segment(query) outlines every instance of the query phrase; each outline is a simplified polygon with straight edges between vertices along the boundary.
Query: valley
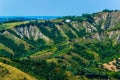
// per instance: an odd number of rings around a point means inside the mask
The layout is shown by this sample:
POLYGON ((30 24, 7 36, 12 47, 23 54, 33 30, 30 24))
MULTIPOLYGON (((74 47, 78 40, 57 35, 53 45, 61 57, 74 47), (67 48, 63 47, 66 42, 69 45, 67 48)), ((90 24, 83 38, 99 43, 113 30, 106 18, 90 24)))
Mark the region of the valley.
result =
POLYGON ((14 79, 19 80, 109 80, 107 79, 114 80, 119 80, 120 78, 119 66, 120 66, 119 62, 120 54, 120 11, 118 10, 114 10, 112 11, 106 11, 90 14, 84 14, 81 16, 70 16, 62 17, 54 19, 46 20, 33 20, 14 22, 1 22, 0 25, 0 79, 6 80, 10 80, 14 79), (13 77, 13 78, 8 78, 12 75, 13 76, 16 74, 9 74, 14 70, 20 73, 15 75, 25 75, 17 79, 13 77), (111 64, 114 69, 115 66, 115 70, 109 69, 109 68, 111 64), (114 60, 117 62, 113 64, 112 62, 116 62, 114 60), (4 73, 5 73, 6 76, 4 76, 4 73), (3 74, 1 74, 3 70, 3 74))

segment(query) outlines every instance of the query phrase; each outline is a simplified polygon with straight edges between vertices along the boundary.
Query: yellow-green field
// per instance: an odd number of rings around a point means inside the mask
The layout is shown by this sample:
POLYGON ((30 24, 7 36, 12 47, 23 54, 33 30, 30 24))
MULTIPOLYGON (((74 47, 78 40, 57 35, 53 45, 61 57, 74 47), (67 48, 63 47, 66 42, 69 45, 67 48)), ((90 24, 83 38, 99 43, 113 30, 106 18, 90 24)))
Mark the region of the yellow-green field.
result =
POLYGON ((0 63, 0 67, 3 67, 1 68, 3 69, 0 68, 0 80, 37 80, 35 78, 27 74, 16 68, 9 65, 5 64, 1 62, 0 63), (6 70, 6 71, 5 75, 2 75, 2 71, 5 70, 6 70))

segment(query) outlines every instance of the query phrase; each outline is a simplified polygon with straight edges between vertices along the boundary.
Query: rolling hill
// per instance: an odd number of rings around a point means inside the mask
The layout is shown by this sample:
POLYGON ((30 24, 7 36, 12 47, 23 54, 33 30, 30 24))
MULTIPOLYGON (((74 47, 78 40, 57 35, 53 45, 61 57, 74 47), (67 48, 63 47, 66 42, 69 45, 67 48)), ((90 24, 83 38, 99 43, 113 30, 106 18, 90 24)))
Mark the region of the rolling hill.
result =
MULTIPOLYGON (((39 80, 89 80, 100 79, 105 80, 109 79, 114 80, 119 80, 120 78, 120 74, 119 70, 115 71, 108 68, 104 68, 104 64, 108 63, 116 59, 120 58, 120 11, 117 10, 113 11, 115 10, 111 11, 106 11, 90 14, 84 14, 81 16, 68 16, 51 20, 37 20, 27 21, 13 22, 1 23, 0 26, 0 57, 9 59, 14 62, 12 62, 4 60, 0 60, 1 61, 0 65, 4 67, 0 70, 5 72, 5 74, 7 74, 6 69, 9 69, 3 65, 11 66, 11 71, 13 66, 25 72, 25 76, 29 76, 26 74, 30 74, 39 80)), ((22 80, 24 80, 23 77, 22 80)))

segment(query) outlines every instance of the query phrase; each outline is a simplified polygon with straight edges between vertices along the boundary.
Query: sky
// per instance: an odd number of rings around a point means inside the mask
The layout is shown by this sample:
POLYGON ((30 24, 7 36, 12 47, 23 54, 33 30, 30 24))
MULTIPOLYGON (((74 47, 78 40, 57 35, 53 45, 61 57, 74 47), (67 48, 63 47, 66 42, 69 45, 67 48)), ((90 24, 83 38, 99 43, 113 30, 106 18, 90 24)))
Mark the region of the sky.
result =
POLYGON ((120 0, 0 0, 0 16, 61 16, 76 15, 80 15, 85 13, 89 13, 89 14, 101 11, 105 9, 116 10, 114 9, 120 10, 120 0))

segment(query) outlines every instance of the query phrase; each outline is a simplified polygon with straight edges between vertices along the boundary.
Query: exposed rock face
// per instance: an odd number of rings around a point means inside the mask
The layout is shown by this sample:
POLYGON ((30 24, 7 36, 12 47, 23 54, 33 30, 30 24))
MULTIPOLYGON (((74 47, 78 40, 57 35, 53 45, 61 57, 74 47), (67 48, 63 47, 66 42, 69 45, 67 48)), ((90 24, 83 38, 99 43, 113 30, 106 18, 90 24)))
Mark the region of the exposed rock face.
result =
POLYGON ((86 30, 87 33, 93 33, 91 32, 97 31, 96 27, 91 24, 87 22, 83 22, 83 26, 87 29, 86 30))
POLYGON ((107 63, 105 63, 103 64, 103 68, 108 69, 108 70, 117 72, 120 71, 120 58, 116 58, 118 59, 111 61, 107 63))
MULTIPOLYGON (((56 24, 53 19, 53 22, 52 19, 48 25, 48 22, 44 22, 42 25, 42 23, 35 25, 37 24, 33 25, 29 25, 28 27, 28 25, 16 27, 11 29, 14 33, 15 35, 20 36, 21 39, 27 38, 27 39, 36 41, 40 39, 44 40, 45 42, 54 41, 53 38, 56 39, 57 39, 56 37, 62 36, 60 37, 65 37, 65 40, 67 40, 75 38, 82 38, 87 39, 87 38, 91 39, 95 39, 95 38, 99 40, 112 39, 113 39, 117 42, 118 41, 120 41, 120 36, 119 38, 120 32, 119 28, 118 30, 113 30, 107 31, 110 29, 115 28, 120 26, 119 23, 120 25, 120 11, 114 11, 112 12, 102 12, 91 15, 93 17, 94 21, 95 22, 91 23, 87 21, 80 22, 78 21, 72 21, 68 23, 64 22, 60 21, 62 20, 57 20, 62 24, 56 24), (42 28, 42 29, 40 28, 41 26, 42 28)), ((6 32, 4 32, 0 33, 0 34, 4 34, 6 32)))
POLYGON ((119 34, 120 36, 120 30, 114 30, 116 31, 111 31, 106 34, 108 34, 110 39, 117 37, 119 34))
POLYGON ((113 11, 115 12, 110 12, 102 13, 104 12, 98 13, 98 15, 94 17, 95 21, 96 24, 101 26, 101 29, 105 30, 109 28, 114 27, 117 23, 118 25, 118 23, 120 20, 120 11, 113 11))
POLYGON ((49 41, 50 39, 42 33, 41 32, 38 27, 34 26, 28 26, 30 27, 24 26, 26 27, 20 27, 13 29, 16 33, 18 35, 22 38, 27 37, 29 39, 37 40, 41 38, 42 39, 46 41, 49 41))
POLYGON ((120 11, 114 11, 112 12, 102 12, 95 14, 93 18, 94 18, 95 23, 89 24, 91 23, 85 22, 83 24, 86 29, 86 32, 90 33, 94 32, 98 32, 98 33, 93 34, 92 33, 91 38, 97 38, 98 40, 107 39, 105 38, 113 39, 117 39, 115 40, 116 42, 119 41, 119 37, 120 33, 119 28, 118 30, 114 30, 108 31, 107 30, 118 27, 120 27, 119 23, 120 25, 120 11), (101 32, 100 31, 99 33, 99 29, 104 31, 101 32))

